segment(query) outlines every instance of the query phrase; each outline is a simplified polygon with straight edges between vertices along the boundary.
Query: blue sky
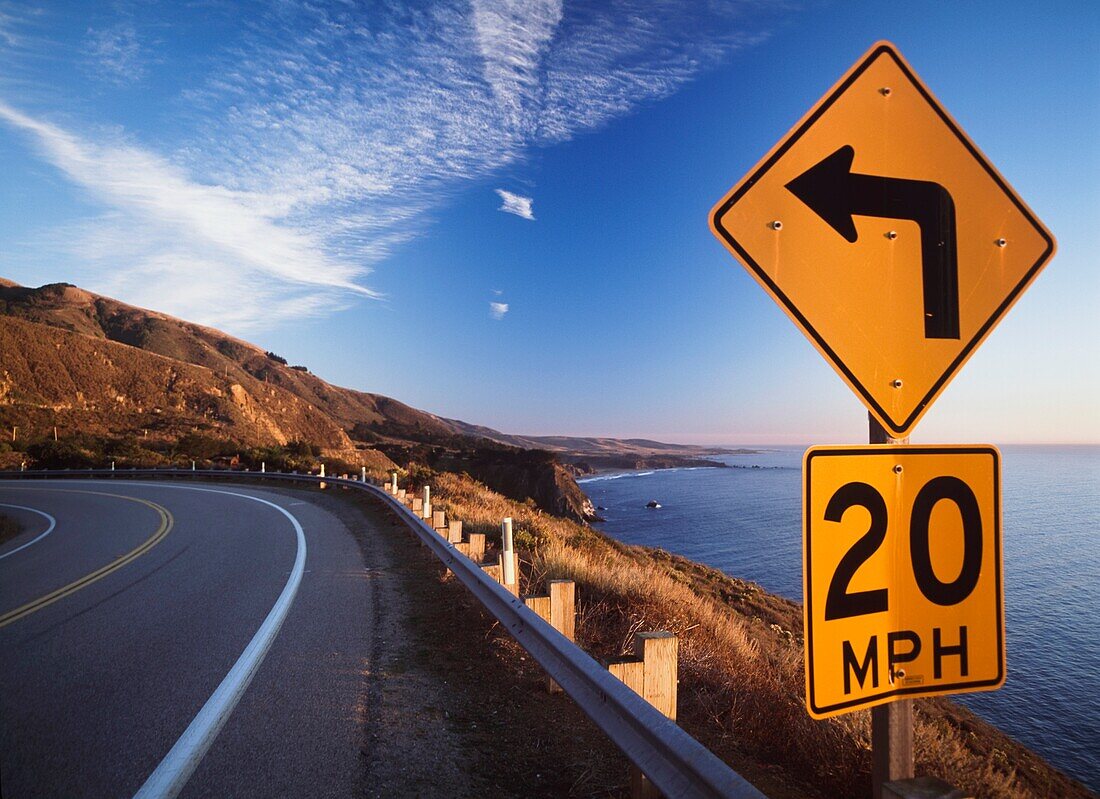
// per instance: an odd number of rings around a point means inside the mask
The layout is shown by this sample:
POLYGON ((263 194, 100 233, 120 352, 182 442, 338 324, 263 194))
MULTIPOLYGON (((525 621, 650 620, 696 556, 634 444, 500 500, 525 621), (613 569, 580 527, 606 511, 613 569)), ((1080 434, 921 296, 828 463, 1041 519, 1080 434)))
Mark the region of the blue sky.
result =
POLYGON ((1100 363, 1096 319, 1100 301, 1095 238, 1100 227, 1100 11, 1091 3, 566 2, 481 0, 418 4, 141 2, 0 4, 0 272, 26 285, 64 281, 227 330, 261 344, 341 385, 387 394, 440 414, 520 433, 640 436, 704 443, 857 443, 866 439, 866 414, 856 397, 707 229, 708 211, 875 40, 890 39, 1059 241, 1058 255, 916 427, 913 442, 1100 442, 1100 363))

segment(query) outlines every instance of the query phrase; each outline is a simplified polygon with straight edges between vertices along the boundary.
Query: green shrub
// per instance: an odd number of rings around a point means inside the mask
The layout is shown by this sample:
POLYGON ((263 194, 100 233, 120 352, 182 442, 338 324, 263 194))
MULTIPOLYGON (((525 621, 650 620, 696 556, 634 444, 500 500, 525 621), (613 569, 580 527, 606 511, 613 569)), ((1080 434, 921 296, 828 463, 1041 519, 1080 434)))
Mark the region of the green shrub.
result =
POLYGON ((239 444, 196 433, 189 433, 179 439, 176 447, 177 453, 191 459, 200 460, 207 460, 221 456, 229 456, 237 453, 240 448, 239 444))
POLYGON ((52 469, 62 469, 91 468, 102 464, 102 453, 85 447, 77 440, 67 438, 57 441, 49 440, 30 445, 26 450, 28 455, 37 468, 52 469))

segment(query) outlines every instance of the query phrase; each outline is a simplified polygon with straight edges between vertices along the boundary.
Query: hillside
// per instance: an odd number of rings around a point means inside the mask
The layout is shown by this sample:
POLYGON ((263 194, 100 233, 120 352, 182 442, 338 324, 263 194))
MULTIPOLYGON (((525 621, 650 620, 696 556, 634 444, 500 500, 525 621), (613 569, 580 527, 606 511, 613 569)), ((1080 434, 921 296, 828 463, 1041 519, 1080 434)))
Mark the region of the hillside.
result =
POLYGON ((25 444, 52 435, 55 426, 61 439, 70 436, 125 438, 178 458, 183 454, 170 444, 195 433, 252 448, 309 444, 324 458, 379 471, 413 462, 471 474, 513 499, 531 499, 549 512, 577 519, 594 519, 594 511, 570 474, 601 469, 714 464, 701 458, 724 451, 638 440, 516 436, 416 409, 387 396, 334 386, 271 352, 217 330, 128 304, 63 283, 30 288, 0 278, 0 422, 25 444), (551 454, 532 457, 530 449, 551 454))

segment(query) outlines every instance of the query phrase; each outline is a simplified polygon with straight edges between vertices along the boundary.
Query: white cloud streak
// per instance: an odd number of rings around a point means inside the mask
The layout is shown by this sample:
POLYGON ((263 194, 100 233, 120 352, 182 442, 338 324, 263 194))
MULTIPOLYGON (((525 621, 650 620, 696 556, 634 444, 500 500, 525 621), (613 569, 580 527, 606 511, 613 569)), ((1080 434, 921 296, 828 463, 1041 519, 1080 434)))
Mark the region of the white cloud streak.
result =
POLYGON ((498 210, 518 216, 525 219, 535 221, 532 207, 533 203, 533 198, 522 196, 499 188, 495 190, 502 200, 502 204, 498 210))
MULTIPOLYGON (((89 260, 109 263, 113 258, 132 265, 117 276, 116 282, 123 285, 153 280, 160 290, 170 281, 179 284, 164 293, 162 303, 200 311, 200 316, 208 316, 210 298, 225 311, 248 304, 264 283, 347 291, 375 297, 375 293, 356 284, 357 268, 324 256, 320 245, 307 231, 280 224, 281 202, 265 196, 196 183, 181 169, 145 151, 123 143, 93 144, 57 126, 32 118, 0 102, 0 119, 30 135, 43 157, 113 211, 95 221, 77 239, 77 249, 89 260)), ((291 306, 302 310, 317 303, 300 297, 291 306)), ((258 308, 265 317, 270 309, 258 308)))
MULTIPOLYGON (((107 31, 85 40, 72 57, 86 59, 90 41, 111 76, 187 74, 178 99, 149 111, 171 116, 171 125, 154 133, 90 134, 91 125, 56 125, 53 112, 30 111, 66 87, 38 92, 26 86, 52 86, 57 66, 27 57, 27 48, 61 28, 50 14, 14 25, 0 20, 0 68, 19 78, 1 85, 9 102, 0 118, 31 137, 42 156, 104 205, 105 213, 83 227, 82 263, 130 292, 152 275, 176 281, 177 272, 194 277, 194 285, 177 293, 171 311, 217 324, 228 313, 240 327, 272 323, 274 309, 289 315, 323 314, 371 292, 359 285, 372 266, 430 226, 431 218, 459 191, 521 162, 533 149, 569 139, 673 92, 694 76, 761 37, 761 0, 595 2, 563 6, 561 0, 453 0, 404 6, 283 0, 258 15, 222 8, 218 24, 236 26, 217 51, 181 71, 171 48, 160 48, 157 62, 141 61, 142 22, 133 15, 80 23, 82 31, 107 31), (226 300, 226 293, 258 289, 236 305, 226 300), (3 42, 17 35, 22 47, 4 54, 3 42)), ((531 199, 498 189, 504 211, 532 220, 531 199)), ((189 9, 193 31, 203 29, 209 9, 189 9)), ((88 107, 88 119, 106 112, 88 107)))
POLYGON ((509 310, 509 306, 507 303, 495 302, 490 302, 490 316, 495 320, 502 320, 509 310))

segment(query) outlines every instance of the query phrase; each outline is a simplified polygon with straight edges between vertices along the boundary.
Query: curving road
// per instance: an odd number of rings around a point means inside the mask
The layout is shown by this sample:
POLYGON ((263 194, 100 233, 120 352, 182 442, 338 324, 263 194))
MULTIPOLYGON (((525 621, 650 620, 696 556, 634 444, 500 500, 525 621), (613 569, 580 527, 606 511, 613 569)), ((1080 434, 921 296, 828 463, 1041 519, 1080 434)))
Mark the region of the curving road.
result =
POLYGON ((257 796, 349 796, 361 793, 364 685, 375 611, 362 546, 339 518, 309 499, 309 492, 184 483, 84 481, 0 482, 0 510, 23 523, 24 533, 0 546, 0 769, 4 797, 257 796))

